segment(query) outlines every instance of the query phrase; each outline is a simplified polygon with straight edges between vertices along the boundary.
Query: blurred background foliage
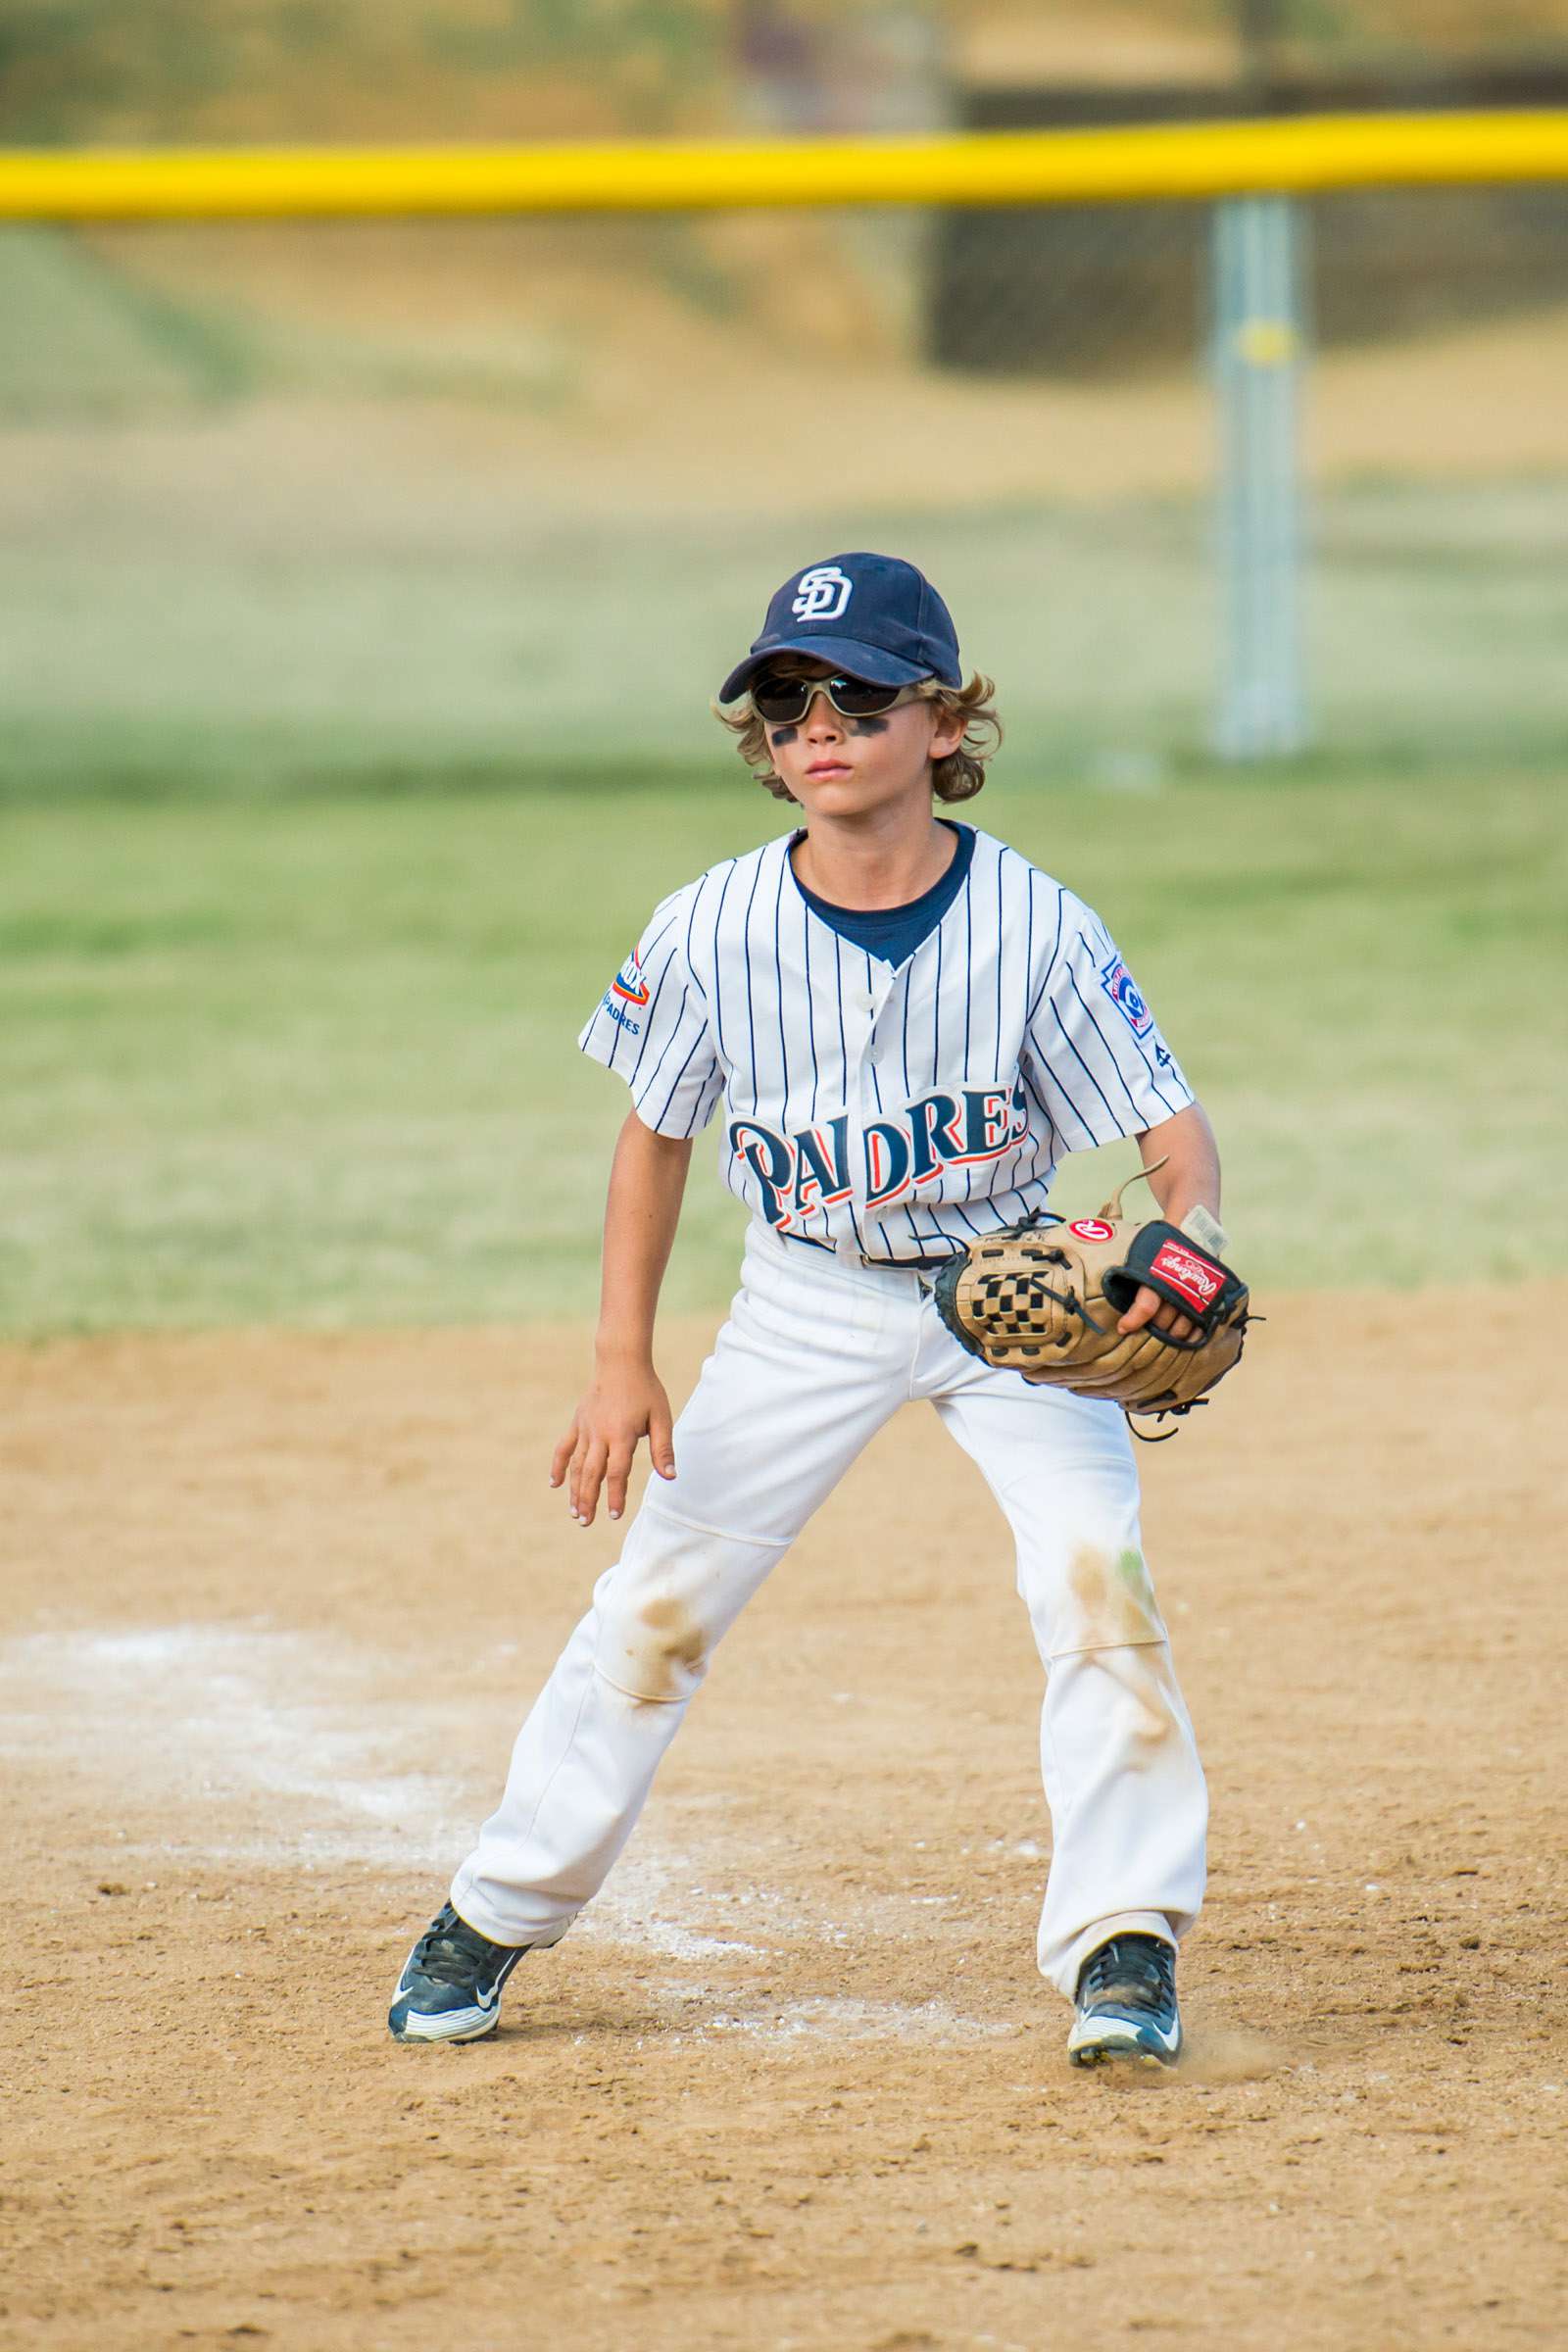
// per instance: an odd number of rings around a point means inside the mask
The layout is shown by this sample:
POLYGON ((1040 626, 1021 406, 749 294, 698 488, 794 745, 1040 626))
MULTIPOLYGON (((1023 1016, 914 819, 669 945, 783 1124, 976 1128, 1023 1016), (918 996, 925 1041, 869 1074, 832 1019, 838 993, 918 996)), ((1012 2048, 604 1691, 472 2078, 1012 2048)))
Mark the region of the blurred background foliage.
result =
POLYGON ((847 87, 878 58, 917 52, 957 84, 1200 81, 1260 71, 1381 64, 1392 69, 1456 61, 1560 63, 1568 47, 1563 0, 1075 0, 1043 7, 1038 0, 140 0, 132 11, 112 0, 12 0, 0 21, 0 137, 16 142, 529 136, 721 125, 758 108, 829 118, 877 111, 878 91, 847 87))

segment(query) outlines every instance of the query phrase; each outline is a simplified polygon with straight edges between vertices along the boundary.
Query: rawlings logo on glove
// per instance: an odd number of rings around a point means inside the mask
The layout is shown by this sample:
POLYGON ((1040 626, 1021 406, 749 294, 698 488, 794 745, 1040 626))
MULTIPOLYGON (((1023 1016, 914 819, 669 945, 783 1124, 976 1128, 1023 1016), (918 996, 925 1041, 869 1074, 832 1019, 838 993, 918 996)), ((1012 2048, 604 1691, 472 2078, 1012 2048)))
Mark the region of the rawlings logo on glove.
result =
POLYGON ((1226 1279, 1226 1270, 1220 1262, 1203 1257, 1178 1240, 1166 1239, 1160 1246, 1150 1264, 1150 1287, 1154 1287, 1154 1277, 1167 1293, 1173 1291, 1200 1315, 1206 1313, 1213 1304, 1226 1279))
POLYGON ((938 1274, 933 1287, 939 1313, 962 1347, 995 1368, 1012 1370, 1033 1383, 1058 1386, 1120 1403, 1128 1415, 1180 1415, 1190 1411, 1240 1358, 1250 1315, 1248 1287, 1219 1258, 1179 1228, 1159 1219, 1140 1224, 1121 1217, 1122 1193, 1135 1176, 1119 1187, 1096 1218, 1014 1227, 976 1243, 938 1274), (1124 1336, 1116 1325, 1145 1286, 1179 1309, 1197 1328, 1181 1340, 1150 1324, 1124 1336))

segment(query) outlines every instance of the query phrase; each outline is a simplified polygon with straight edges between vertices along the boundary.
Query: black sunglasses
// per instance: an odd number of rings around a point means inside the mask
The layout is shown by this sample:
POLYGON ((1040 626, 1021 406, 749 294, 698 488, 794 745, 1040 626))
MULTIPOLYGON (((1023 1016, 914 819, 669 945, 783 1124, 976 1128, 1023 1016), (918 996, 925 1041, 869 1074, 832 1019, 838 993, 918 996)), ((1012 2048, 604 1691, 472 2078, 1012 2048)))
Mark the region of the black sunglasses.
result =
POLYGON ((820 692, 840 714, 855 718, 883 714, 902 703, 917 698, 915 686, 888 686, 843 674, 811 678, 763 671, 753 680, 749 692, 754 709, 764 723, 799 723, 806 715, 814 697, 820 692))

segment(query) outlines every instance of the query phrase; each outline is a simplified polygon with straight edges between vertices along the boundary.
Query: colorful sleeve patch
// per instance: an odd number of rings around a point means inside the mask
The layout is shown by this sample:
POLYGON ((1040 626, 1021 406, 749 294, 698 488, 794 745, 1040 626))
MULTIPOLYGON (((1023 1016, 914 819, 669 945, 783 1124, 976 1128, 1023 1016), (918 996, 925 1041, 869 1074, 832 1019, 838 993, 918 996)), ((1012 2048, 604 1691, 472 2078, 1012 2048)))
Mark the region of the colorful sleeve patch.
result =
POLYGON ((612 985, 611 995, 629 1004, 643 1006, 649 1003, 650 989, 639 960, 638 955, 635 951, 623 964, 612 985))
POLYGON ((1110 958, 1101 969, 1101 985, 1135 1036, 1142 1039, 1153 1029, 1153 1017, 1125 963, 1119 956, 1110 958))

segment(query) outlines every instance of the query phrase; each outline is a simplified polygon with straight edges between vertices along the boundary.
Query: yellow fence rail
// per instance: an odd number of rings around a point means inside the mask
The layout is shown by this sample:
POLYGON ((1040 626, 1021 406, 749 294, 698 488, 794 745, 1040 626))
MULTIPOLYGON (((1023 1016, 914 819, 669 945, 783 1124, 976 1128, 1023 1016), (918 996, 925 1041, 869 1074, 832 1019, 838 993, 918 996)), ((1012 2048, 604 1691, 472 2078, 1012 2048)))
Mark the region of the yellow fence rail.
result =
POLYGON ((0 150, 0 220, 97 220, 561 213, 910 204, 984 205, 1206 199, 1254 193, 1310 194, 1350 187, 1568 180, 1568 109, 1505 113, 1315 117, 1293 120, 1093 130, 858 139, 396 149, 0 150))

